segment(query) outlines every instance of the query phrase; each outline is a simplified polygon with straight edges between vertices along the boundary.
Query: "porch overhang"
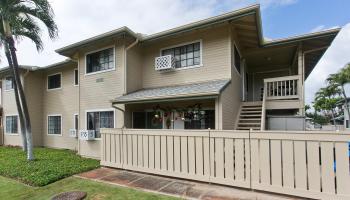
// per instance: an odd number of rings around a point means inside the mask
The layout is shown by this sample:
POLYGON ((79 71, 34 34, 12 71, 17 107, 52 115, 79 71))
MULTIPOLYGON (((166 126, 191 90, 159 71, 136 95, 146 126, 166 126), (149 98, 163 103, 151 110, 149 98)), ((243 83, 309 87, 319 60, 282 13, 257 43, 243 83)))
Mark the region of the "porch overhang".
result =
POLYGON ((230 82, 230 80, 217 80, 198 83, 195 83, 183 85, 171 86, 155 88, 146 89, 142 89, 138 91, 130 93, 126 95, 118 97, 111 102, 114 104, 127 104, 148 103, 157 102, 176 101, 185 100, 208 99, 213 99, 217 98, 220 94, 230 82))

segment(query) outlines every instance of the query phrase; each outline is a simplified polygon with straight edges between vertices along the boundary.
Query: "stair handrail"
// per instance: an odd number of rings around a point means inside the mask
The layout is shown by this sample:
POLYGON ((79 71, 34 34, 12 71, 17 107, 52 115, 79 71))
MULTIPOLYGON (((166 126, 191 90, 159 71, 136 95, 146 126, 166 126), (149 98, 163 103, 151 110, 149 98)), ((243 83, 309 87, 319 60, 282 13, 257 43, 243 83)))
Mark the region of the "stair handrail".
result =
POLYGON ((263 131, 265 130, 265 126, 266 122, 265 123, 266 115, 266 108, 265 110, 266 105, 264 104, 266 104, 267 90, 267 82, 264 81, 263 95, 262 104, 261 120, 261 125, 260 130, 263 131))

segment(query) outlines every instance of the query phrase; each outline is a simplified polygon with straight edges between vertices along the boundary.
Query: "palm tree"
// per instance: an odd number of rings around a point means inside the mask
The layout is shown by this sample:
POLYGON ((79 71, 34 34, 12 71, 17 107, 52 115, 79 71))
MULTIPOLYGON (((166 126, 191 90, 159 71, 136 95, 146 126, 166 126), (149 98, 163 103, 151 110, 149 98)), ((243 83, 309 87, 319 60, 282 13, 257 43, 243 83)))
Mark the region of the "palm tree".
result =
MULTIPOLYGON (((12 30, 13 34, 16 39, 20 39, 24 37, 29 39, 34 42, 38 51, 43 49, 43 44, 41 39, 38 33, 39 29, 36 24, 31 23, 30 21, 20 19, 16 19, 15 23, 13 23, 12 30)), ((4 30, 3 26, 0 26, 0 46, 3 46, 4 48, 5 55, 8 61, 9 67, 11 69, 12 73, 12 77, 14 77, 15 76, 13 68, 13 63, 9 48, 5 40, 5 37, 4 30)), ((22 147, 25 152, 27 147, 26 134, 24 120, 23 112, 22 108, 20 104, 16 104, 20 121, 21 130, 22 142, 22 147)), ((14 82, 14 91, 16 102, 20 102, 17 86, 15 80, 14 82)), ((2 21, 1 15, 0 17, 0 21, 2 21)))
MULTIPOLYGON (((27 160, 34 160, 30 118, 22 84, 20 80, 19 71, 19 66, 16 53, 14 34, 18 31, 27 29, 29 27, 20 27, 25 24, 29 24, 36 28, 31 31, 26 31, 27 35, 21 35, 31 39, 35 42, 41 41, 39 36, 40 34, 40 29, 37 23, 39 21, 43 22, 47 29, 51 40, 57 36, 57 26, 53 19, 54 14, 52 8, 47 0, 0 0, 0 14, 3 26, 3 36, 5 43, 5 51, 9 52, 7 57, 9 64, 12 68, 16 90, 18 94, 18 98, 16 98, 16 103, 18 108, 18 112, 22 111, 24 128, 25 130, 27 145, 25 149, 27 150, 27 160), (9 60, 8 55, 11 59, 9 60)), ((40 50, 40 49, 37 45, 37 49, 40 50)))
POLYGON ((336 105, 339 100, 337 97, 341 91, 340 90, 337 86, 333 85, 328 85, 328 86, 324 88, 320 88, 318 92, 316 93, 315 98, 315 108, 316 106, 319 110, 321 109, 325 111, 330 111, 331 113, 333 122, 335 127, 336 127, 335 115, 335 111, 336 105))
POLYGON ((340 88, 341 89, 341 93, 344 99, 345 103, 345 108, 347 111, 349 117, 350 119, 350 111, 349 104, 345 90, 344 86, 349 83, 350 83, 350 63, 349 63, 337 73, 335 74, 331 74, 327 79, 328 84, 336 86, 340 88))

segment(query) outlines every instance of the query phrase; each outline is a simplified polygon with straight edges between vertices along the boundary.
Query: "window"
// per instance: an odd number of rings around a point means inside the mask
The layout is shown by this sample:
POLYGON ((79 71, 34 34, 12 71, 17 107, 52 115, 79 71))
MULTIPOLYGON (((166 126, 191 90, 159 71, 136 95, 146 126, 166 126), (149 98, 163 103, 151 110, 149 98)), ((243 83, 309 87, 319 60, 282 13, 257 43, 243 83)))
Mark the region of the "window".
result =
POLYGON ((48 78, 48 86, 47 86, 49 90, 52 89, 57 89, 61 88, 61 74, 56 74, 52 75, 49 75, 48 78))
POLYGON ((350 128, 349 125, 349 120, 346 120, 346 128, 350 128))
POLYGON ((87 129, 90 130, 95 130, 95 136, 96 138, 100 138, 101 136, 100 132, 100 128, 114 128, 114 112, 112 111, 105 111, 101 112, 87 112, 87 129))
POLYGON ((5 82, 5 90, 10 90, 14 89, 14 81, 13 77, 6 77, 5 82))
POLYGON ((79 76, 78 69, 75 69, 74 72, 74 84, 75 86, 79 85, 79 76))
POLYGON ((168 55, 172 55, 175 59, 175 68, 182 68, 201 65, 201 43, 199 42, 189 44, 185 45, 167 49, 161 51, 161 55, 163 56, 168 55))
POLYGON ((48 134, 53 135, 60 135, 61 133, 61 126, 62 122, 61 124, 62 117, 59 115, 50 115, 52 116, 48 116, 48 134))
POLYGON ((96 72, 109 70, 114 69, 114 48, 110 48, 101 51, 89 54, 86 55, 86 73, 92 73, 96 72))
POLYGON ((6 133, 11 134, 17 134, 18 132, 18 117, 16 116, 6 116, 6 133))
POLYGON ((241 57, 236 46, 234 46, 234 64, 238 72, 239 74, 241 70, 241 57))
POLYGON ((79 125, 79 118, 78 114, 74 114, 74 129, 77 130, 78 130, 79 126, 78 123, 79 125))
POLYGON ((162 116, 157 115, 153 112, 133 112, 133 128, 144 129, 162 129, 163 127, 163 125, 162 116))
POLYGON ((211 129, 215 129, 215 111, 213 110, 200 110, 202 111, 193 112, 187 113, 189 112, 185 112, 185 129, 206 129, 210 128, 211 129))

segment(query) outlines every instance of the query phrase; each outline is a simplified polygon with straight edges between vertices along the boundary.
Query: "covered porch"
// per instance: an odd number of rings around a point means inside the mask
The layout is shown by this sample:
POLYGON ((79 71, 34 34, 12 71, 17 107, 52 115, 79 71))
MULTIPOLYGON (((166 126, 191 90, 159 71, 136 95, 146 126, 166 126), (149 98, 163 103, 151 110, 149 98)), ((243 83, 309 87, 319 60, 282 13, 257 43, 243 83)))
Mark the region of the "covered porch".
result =
POLYGON ((219 96, 221 93, 230 82, 230 80, 216 80, 182 85, 145 89, 133 92, 118 98, 113 101, 113 105, 117 106, 123 103, 124 107, 124 124, 125 128, 140 129, 218 129, 222 123, 219 110, 220 105, 219 96))

